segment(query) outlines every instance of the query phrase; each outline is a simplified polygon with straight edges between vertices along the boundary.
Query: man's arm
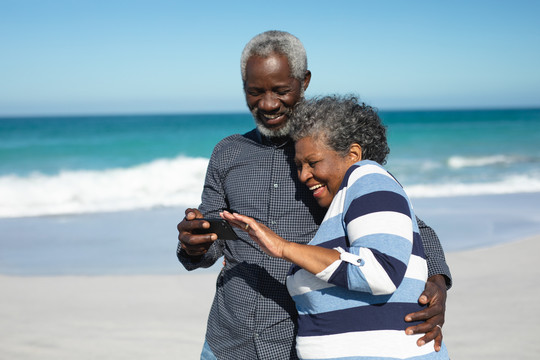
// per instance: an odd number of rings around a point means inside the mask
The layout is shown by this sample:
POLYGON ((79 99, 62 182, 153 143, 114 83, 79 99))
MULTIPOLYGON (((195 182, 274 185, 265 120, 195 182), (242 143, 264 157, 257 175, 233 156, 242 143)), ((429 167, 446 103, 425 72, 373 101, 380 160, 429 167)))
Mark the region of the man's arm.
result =
POLYGON ((421 220, 417 218, 421 237, 427 259, 429 277, 424 291, 419 298, 419 302, 428 306, 424 309, 418 312, 406 315, 405 319, 407 322, 420 321, 425 321, 417 326, 411 326, 406 329, 406 333, 410 335, 420 333, 426 334, 418 340, 417 344, 421 346, 435 339, 434 347, 436 351, 440 350, 442 342, 442 327, 444 323, 445 310, 447 291, 452 285, 452 281, 450 271, 445 259, 444 253, 440 244, 438 237, 434 231, 421 220))
POLYGON ((177 249, 177 256, 179 260, 187 270, 193 270, 199 268, 206 268, 211 266, 223 255, 224 241, 216 238, 208 234, 193 234, 194 230, 203 230, 210 224, 207 222, 199 221, 203 216, 219 218, 219 212, 227 207, 225 192, 219 170, 220 159, 219 161, 220 150, 222 141, 215 147, 208 165, 205 180, 202 196, 202 202, 198 209, 187 209, 184 218, 177 226, 179 243, 177 249))
POLYGON ((428 270, 428 276, 440 275, 444 276, 447 290, 451 288, 452 284, 452 280, 450 270, 446 262, 445 255, 437 235, 434 230, 417 217, 416 217, 423 245, 427 260, 428 270))

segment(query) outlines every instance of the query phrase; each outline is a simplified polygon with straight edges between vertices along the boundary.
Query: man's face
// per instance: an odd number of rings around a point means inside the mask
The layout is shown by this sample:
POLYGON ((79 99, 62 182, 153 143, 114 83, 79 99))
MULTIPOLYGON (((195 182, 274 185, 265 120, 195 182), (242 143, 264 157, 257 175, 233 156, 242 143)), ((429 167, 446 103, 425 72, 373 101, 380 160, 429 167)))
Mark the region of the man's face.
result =
POLYGON ((308 86, 311 74, 307 72, 306 79, 302 82, 297 79, 292 78, 287 58, 283 55, 279 54, 272 54, 267 57, 253 56, 249 58, 246 67, 246 80, 244 86, 245 95, 248 106, 254 117, 260 132, 264 135, 270 137, 282 137, 288 135, 290 130, 289 116, 294 106, 303 96, 304 91, 308 86))

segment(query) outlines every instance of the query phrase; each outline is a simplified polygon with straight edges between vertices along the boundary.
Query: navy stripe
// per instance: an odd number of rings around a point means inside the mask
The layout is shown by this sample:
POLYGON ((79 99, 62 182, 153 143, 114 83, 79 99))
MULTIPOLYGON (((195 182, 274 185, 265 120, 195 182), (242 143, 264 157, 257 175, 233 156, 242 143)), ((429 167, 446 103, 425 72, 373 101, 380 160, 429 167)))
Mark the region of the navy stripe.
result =
POLYGON ((404 214, 411 217, 409 205, 406 198, 399 194, 389 191, 376 191, 359 197, 353 200, 350 205, 345 216, 345 223, 347 224, 351 221, 361 216, 382 211, 391 211, 404 214))
POLYGON ((361 166, 354 164, 346 171, 344 178, 340 186, 339 190, 343 189, 347 184, 348 182, 348 180, 352 172, 361 166))
POLYGON ((328 280, 329 283, 348 289, 349 288, 348 281, 348 276, 347 269, 349 264, 347 262, 343 261, 342 261, 336 270, 328 280))
POLYGON ((396 288, 397 288, 403 279, 407 268, 406 264, 405 264, 398 259, 372 248, 370 248, 371 251, 380 265, 382 266, 394 284, 396 288))
POLYGON ((302 269, 301 267, 295 264, 293 264, 290 268, 287 275, 288 276, 294 275, 295 273, 302 269))
POLYGON ((320 246, 324 248, 331 249, 333 249, 337 247, 341 247, 343 248, 346 246, 350 246, 348 238, 345 236, 341 236, 318 244, 315 246, 320 246))
MULTIPOLYGON (((337 247, 341 247, 343 248, 345 243, 346 244, 345 246, 349 246, 349 242, 347 237, 346 236, 342 236, 316 245, 325 248, 329 249, 333 249, 337 247)), ((302 268, 297 265, 292 265, 290 269, 289 270, 288 275, 294 275, 297 271, 301 269, 302 268)), ((344 249, 348 251, 348 248, 344 249)))
POLYGON ((403 330, 409 326, 420 324, 422 321, 414 322, 405 322, 404 318, 406 314, 421 310, 423 307, 416 303, 387 303, 379 305, 372 305, 308 315, 299 315, 298 322, 299 336, 313 336, 328 335, 351 332, 360 331, 391 330, 403 330))
POLYGON ((421 257, 425 259, 426 258, 420 234, 414 231, 413 236, 413 241, 412 254, 421 257))

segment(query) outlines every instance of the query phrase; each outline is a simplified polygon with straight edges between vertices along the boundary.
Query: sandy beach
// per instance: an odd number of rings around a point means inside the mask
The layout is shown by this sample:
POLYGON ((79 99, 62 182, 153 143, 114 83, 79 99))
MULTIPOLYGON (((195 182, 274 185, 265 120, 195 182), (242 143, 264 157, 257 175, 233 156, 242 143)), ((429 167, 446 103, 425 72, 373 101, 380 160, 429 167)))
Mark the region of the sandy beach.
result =
MULTIPOLYGON (((0 348, 3 359, 197 359, 202 345, 208 312, 213 295, 216 273, 206 272, 174 275, 126 276, 0 276, 0 319, 0 348)), ((452 359, 536 359, 540 350, 540 343, 536 340, 540 334, 540 309, 535 304, 540 294, 540 269, 534 265, 534 260, 540 251, 540 236, 480 249, 447 253, 447 260, 452 269, 455 284, 449 293, 447 305, 447 319, 444 328, 445 339, 452 359)))

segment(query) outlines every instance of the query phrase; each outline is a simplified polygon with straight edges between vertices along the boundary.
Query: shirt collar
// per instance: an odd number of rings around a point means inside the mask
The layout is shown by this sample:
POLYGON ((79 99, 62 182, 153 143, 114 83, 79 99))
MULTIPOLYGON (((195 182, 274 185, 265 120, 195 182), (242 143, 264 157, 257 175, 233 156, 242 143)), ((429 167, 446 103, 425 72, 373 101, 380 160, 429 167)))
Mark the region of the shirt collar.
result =
POLYGON ((272 140, 272 138, 267 137, 261 134, 257 128, 255 128, 258 141, 262 144, 268 146, 278 148, 285 147, 285 146, 293 143, 291 138, 286 138, 283 142, 277 143, 272 140))

